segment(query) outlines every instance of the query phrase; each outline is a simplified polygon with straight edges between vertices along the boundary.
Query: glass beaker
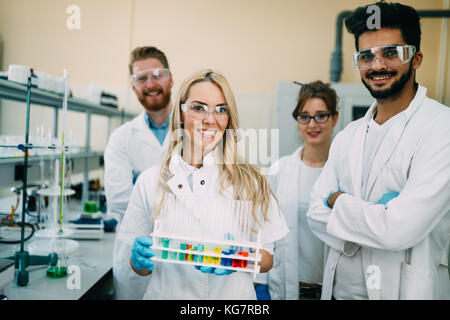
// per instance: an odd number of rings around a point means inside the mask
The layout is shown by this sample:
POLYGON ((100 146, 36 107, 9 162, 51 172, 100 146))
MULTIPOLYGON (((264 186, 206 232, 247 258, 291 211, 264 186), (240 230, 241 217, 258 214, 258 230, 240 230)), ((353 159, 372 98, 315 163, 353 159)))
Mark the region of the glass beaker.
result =
POLYGON ((50 264, 47 270, 47 277, 52 278, 64 278, 67 274, 67 265, 65 249, 65 239, 61 237, 56 237, 52 239, 51 248, 52 246, 52 253, 56 253, 58 255, 58 259, 56 265, 50 264))

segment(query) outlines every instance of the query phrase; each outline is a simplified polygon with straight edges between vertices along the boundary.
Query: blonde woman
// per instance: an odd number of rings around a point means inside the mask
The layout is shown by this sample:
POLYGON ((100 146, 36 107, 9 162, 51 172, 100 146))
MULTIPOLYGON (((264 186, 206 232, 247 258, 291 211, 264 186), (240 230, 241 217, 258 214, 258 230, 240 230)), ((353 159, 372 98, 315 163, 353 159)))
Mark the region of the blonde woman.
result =
POLYGON ((238 118, 236 104, 228 82, 220 73, 208 69, 196 73, 187 78, 180 87, 174 106, 170 124, 171 141, 167 156, 160 165, 148 169, 139 176, 124 219, 119 230, 118 239, 132 245, 133 249, 125 259, 130 260, 130 266, 138 275, 151 278, 144 299, 256 299, 251 273, 233 272, 218 268, 194 267, 190 265, 153 262, 152 240, 148 235, 152 232, 154 220, 160 213, 169 194, 176 196, 189 195, 203 197, 221 197, 234 200, 249 200, 253 202, 252 215, 260 222, 261 238, 264 246, 261 263, 261 272, 267 272, 273 265, 273 243, 286 235, 288 230, 282 214, 265 178, 257 169, 243 161, 237 154, 237 136, 231 133, 238 128, 238 118))

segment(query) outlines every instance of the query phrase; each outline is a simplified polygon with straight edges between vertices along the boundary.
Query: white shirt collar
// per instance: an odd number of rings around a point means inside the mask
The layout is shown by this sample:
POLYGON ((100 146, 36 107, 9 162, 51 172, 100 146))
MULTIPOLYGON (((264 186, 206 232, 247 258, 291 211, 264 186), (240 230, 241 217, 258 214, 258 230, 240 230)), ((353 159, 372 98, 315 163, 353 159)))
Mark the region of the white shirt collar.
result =
MULTIPOLYGON (((426 97, 427 89, 421 85, 419 83, 415 96, 408 106, 402 113, 405 117, 406 121, 412 116, 421 104, 426 97)), ((369 109, 364 117, 367 123, 372 119, 376 111, 377 107, 377 102, 375 101, 369 109)))
POLYGON ((169 165, 169 170, 174 174, 177 167, 182 167, 186 172, 191 173, 204 167, 208 167, 212 165, 216 165, 220 164, 219 159, 221 159, 218 148, 216 148, 204 156, 203 161, 203 165, 201 168, 197 168, 187 163, 183 160, 181 154, 182 148, 183 147, 179 146, 177 151, 172 155, 169 165))

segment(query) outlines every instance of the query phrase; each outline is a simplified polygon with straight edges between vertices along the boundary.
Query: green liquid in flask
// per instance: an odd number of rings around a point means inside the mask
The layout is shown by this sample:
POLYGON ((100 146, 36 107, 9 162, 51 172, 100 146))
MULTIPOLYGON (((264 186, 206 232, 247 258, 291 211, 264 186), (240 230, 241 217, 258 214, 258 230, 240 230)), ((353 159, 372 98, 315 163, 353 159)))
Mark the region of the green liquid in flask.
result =
POLYGON ((67 274, 67 267, 54 266, 47 269, 47 275, 48 277, 57 279, 58 278, 62 278, 66 276, 67 274))

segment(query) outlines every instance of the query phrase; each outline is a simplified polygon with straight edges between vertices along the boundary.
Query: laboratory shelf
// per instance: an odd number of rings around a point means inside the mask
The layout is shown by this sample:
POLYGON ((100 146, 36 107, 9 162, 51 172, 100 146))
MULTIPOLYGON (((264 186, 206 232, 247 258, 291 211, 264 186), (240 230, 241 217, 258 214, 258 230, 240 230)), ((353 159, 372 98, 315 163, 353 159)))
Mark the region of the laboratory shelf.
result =
MULTIPOLYGON (((68 110, 82 112, 89 112, 93 114, 96 114, 116 117, 131 118, 137 115, 110 107, 95 104, 86 100, 70 97, 68 99, 68 110)), ((0 99, 5 99, 22 102, 26 102, 26 92, 27 90, 26 85, 2 79, 0 79, 0 99)), ((31 103, 55 108, 62 109, 63 99, 63 95, 36 88, 31 88, 31 103)))
MULTIPOLYGON (((90 158, 103 156, 103 151, 98 151, 80 150, 79 152, 73 153, 65 153, 65 157, 69 159, 90 158)), ((38 156, 33 155, 28 157, 28 162, 37 162, 41 161, 41 159, 46 161, 51 160, 56 158, 60 158, 61 153, 57 153, 53 154, 49 154, 38 156)), ((24 160, 24 156, 15 156, 13 157, 0 157, 0 164, 12 164, 16 163, 18 164, 22 164, 24 160)))
MULTIPOLYGON (((89 172, 92 165, 97 166, 92 162, 97 157, 101 157, 104 152, 95 151, 91 150, 90 138, 91 136, 91 115, 98 115, 108 117, 107 134, 108 137, 110 133, 111 123, 112 118, 120 118, 122 124, 128 119, 136 117, 138 115, 114 108, 93 103, 89 101, 72 97, 67 98, 67 110, 72 111, 86 113, 86 121, 85 150, 68 155, 72 159, 80 159, 77 161, 84 161, 83 169, 84 173, 82 196, 83 202, 88 200, 88 191, 89 172)), ((62 111, 64 95, 44 90, 37 88, 31 88, 31 105, 40 105, 54 109, 53 124, 53 137, 58 137, 58 114, 60 110, 62 111)), ((3 79, 0 79, 0 99, 10 100, 19 102, 26 103, 27 99, 27 86, 23 84, 3 79)), ((0 157, 0 186, 15 183, 15 175, 9 171, 15 171, 10 166, 23 162, 23 156, 15 157, 0 157)), ((42 157, 31 155, 28 161, 33 162, 39 162, 42 157)), ((55 155, 47 155, 42 158, 45 160, 53 159, 55 155)))

